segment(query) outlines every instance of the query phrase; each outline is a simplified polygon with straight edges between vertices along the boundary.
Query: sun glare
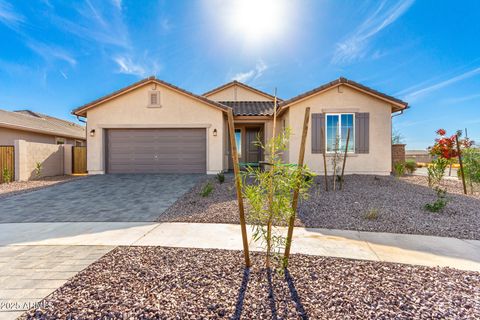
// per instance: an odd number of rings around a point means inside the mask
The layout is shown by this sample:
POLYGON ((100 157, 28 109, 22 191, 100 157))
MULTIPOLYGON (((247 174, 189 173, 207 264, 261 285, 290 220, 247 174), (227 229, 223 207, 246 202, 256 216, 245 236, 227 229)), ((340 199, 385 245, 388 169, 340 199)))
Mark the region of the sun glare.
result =
POLYGON ((279 35, 284 31, 284 27, 287 22, 286 19, 287 3, 283 0, 235 0, 231 2, 230 13, 227 18, 233 32, 244 37, 248 42, 256 42, 266 40, 279 35))

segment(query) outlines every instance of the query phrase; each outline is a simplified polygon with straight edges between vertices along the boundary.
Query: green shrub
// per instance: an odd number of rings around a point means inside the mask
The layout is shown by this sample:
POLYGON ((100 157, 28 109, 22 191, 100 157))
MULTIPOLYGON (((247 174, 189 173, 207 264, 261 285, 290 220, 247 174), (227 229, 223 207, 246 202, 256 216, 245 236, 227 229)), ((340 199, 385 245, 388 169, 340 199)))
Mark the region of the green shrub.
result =
POLYGON ((2 172, 2 176, 4 184, 5 183, 10 183, 12 179, 12 177, 10 171, 5 167, 2 172))
POLYGON ((394 164, 394 173, 395 177, 400 177, 404 175, 405 173, 405 164, 401 162, 397 162, 395 163, 394 164))
POLYGON ((204 197, 208 197, 212 192, 214 188, 211 182, 208 182, 208 183, 204 185, 200 193, 201 196, 204 197))
POLYGON ((445 173, 445 170, 449 164, 449 160, 448 160, 444 158, 439 158, 432 160, 431 165, 427 167, 428 177, 428 183, 430 187, 434 186, 439 185, 443 178, 445 173))
POLYGON ((35 167, 35 176, 38 178, 40 178, 43 170, 43 166, 41 162, 36 162, 35 167))
POLYGON ((437 198, 435 202, 426 204, 424 207, 427 211, 434 212, 439 212, 443 210, 446 206, 448 202, 448 200, 446 196, 446 189, 443 189, 439 187, 435 187, 434 189, 436 192, 437 198))
POLYGON ((223 172, 221 172, 217 174, 216 177, 219 183, 222 184, 225 180, 225 176, 223 172))
POLYGON ((377 208, 373 208, 366 212, 366 214, 364 216, 365 219, 370 221, 377 220, 379 216, 379 210, 377 208))
POLYGON ((405 167, 406 171, 410 174, 412 174, 416 171, 417 167, 416 161, 411 159, 405 161, 405 167))
MULTIPOLYGON (((462 156, 464 173, 465 179, 470 188, 472 194, 474 190, 474 187, 480 185, 480 149, 471 148, 467 148, 462 151, 462 156)), ((458 170, 459 178, 461 173, 459 169, 458 170)))

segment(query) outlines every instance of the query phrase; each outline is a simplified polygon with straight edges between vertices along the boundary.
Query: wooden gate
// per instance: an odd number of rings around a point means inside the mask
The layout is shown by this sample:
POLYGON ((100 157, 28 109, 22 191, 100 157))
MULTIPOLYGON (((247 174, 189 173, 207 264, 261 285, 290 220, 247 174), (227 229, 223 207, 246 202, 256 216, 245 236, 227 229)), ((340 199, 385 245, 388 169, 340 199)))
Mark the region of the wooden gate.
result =
POLYGON ((0 183, 9 182, 13 181, 15 178, 15 161, 14 156, 15 158, 14 146, 0 146, 0 183), (11 181, 3 181, 7 178, 11 181))
POLYGON ((72 173, 76 174, 80 174, 87 173, 87 147, 83 146, 76 146, 72 147, 72 173))

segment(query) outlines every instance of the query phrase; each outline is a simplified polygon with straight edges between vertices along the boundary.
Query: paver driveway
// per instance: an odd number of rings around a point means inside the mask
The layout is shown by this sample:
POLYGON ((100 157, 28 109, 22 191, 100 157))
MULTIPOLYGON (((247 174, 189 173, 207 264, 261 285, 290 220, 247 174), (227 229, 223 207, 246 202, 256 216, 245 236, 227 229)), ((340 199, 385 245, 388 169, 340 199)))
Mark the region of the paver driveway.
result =
POLYGON ((66 222, 89 221, 117 221, 121 222, 134 221, 153 221, 180 197, 202 179, 205 175, 164 175, 147 174, 143 175, 104 175, 92 176, 32 192, 16 195, 0 200, 0 223, 15 222, 66 222))

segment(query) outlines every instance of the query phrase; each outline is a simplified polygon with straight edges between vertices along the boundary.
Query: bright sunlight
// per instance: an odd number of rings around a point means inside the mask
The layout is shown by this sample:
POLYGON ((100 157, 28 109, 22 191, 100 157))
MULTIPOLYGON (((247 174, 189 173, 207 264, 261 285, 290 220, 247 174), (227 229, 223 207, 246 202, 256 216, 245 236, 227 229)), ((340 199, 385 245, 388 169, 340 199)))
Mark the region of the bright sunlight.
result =
POLYGON ((285 31, 285 27, 287 23, 288 2, 283 0, 234 0, 229 3, 228 11, 225 17, 228 19, 227 24, 235 34, 240 35, 248 42, 257 42, 267 40, 279 36, 285 31))

